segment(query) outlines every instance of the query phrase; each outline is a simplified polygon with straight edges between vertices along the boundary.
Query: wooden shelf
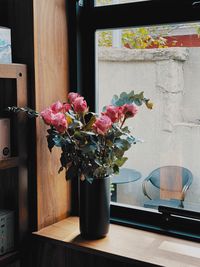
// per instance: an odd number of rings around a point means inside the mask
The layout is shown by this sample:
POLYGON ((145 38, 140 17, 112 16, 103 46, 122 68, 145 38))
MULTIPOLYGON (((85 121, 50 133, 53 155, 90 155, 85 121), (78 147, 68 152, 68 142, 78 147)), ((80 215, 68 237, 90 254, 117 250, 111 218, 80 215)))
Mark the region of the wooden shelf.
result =
POLYGON ((22 64, 18 64, 13 63, 9 64, 0 64, 0 78, 13 78, 17 79, 21 78, 26 69, 26 65, 22 64))
MULTIPOLYGON (((0 160, 0 170, 11 170, 2 174, 0 178, 1 198, 2 209, 5 205, 9 209, 15 209, 16 215, 16 228, 17 244, 22 247, 29 230, 28 215, 28 179, 27 156, 27 119, 24 113, 17 116, 15 116, 16 122, 14 124, 14 118, 12 118, 13 122, 13 129, 16 134, 11 135, 11 143, 14 147, 13 151, 17 151, 17 157, 11 157, 0 160), (17 200, 17 204, 13 203, 17 200)), ((15 105, 21 107, 27 106, 27 66, 23 64, 15 64, 0 64, 0 79, 2 79, 0 89, 2 95, 1 110, 2 110, 9 105, 15 105), (14 79, 14 83, 10 81, 14 79), (8 81, 3 80, 8 78, 8 81)))
POLYGON ((0 170, 11 168, 17 167, 19 164, 19 158, 17 157, 11 157, 1 160, 0 161, 0 170))
POLYGON ((19 255, 20 255, 19 251, 15 251, 8 253, 4 255, 0 256, 0 266, 5 266, 10 263, 14 261, 19 259, 19 255))

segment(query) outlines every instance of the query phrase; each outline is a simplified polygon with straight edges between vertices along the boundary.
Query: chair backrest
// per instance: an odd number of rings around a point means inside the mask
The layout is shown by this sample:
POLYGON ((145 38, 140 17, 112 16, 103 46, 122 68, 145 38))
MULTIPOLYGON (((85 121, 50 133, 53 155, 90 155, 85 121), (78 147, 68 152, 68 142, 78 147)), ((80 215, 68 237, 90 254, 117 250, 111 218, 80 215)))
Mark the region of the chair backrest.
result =
POLYGON ((193 178, 191 171, 186 168, 178 166, 164 166, 156 169, 149 174, 149 181, 156 187, 162 190, 173 191, 179 191, 181 192, 184 188, 186 186, 190 186, 192 182, 193 178))

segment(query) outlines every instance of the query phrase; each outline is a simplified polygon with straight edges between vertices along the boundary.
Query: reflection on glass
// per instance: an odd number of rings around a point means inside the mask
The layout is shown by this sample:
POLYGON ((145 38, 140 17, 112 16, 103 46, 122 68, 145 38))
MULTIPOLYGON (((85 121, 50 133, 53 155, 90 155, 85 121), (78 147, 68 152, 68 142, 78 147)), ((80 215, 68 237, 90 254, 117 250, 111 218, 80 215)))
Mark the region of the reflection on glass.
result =
POLYGON ((179 24, 134 28, 97 31, 97 50, 96 58, 97 66, 96 81, 97 87, 96 95, 97 111, 100 112, 104 106, 110 104, 106 102, 115 94, 119 95, 123 91, 129 92, 133 90, 137 92, 144 91, 146 97, 151 99, 154 103, 153 109, 149 112, 145 106, 141 106, 135 118, 128 123, 132 128, 132 135, 145 141, 135 145, 127 153, 128 160, 123 167, 133 169, 141 174, 141 178, 125 183, 115 184, 114 189, 116 190, 114 199, 118 202, 141 207, 157 208, 160 203, 175 207, 194 209, 200 211, 200 170, 199 166, 200 152, 200 107, 199 103, 200 95, 199 85, 200 61, 200 23, 179 24), (144 187, 144 181, 154 170, 158 170, 156 174, 158 179, 153 179, 144 187), (157 169, 164 166, 179 166, 184 168, 167 168, 157 169))
POLYGON ((104 6, 108 5, 123 4, 137 2, 147 1, 149 0, 96 0, 95 2, 95 6, 104 6))

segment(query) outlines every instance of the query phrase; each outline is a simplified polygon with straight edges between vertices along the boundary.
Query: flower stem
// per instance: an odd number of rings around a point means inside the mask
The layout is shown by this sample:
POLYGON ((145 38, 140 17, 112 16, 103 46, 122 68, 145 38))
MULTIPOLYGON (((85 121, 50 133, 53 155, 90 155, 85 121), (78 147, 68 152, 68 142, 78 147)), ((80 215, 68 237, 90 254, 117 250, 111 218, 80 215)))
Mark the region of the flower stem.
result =
POLYGON ((84 127, 86 125, 85 116, 84 112, 82 115, 82 116, 84 127))
POLYGON ((125 116, 120 127, 120 130, 122 128, 126 120, 126 118, 125 116))

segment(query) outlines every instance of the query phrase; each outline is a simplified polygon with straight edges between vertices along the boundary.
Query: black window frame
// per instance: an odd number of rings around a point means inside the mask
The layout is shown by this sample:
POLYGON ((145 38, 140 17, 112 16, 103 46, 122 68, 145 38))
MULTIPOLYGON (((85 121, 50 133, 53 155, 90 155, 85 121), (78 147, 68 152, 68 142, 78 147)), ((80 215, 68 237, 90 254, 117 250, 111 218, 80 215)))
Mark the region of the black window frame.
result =
MULTIPOLYGON (((110 29, 127 27, 155 25, 175 23, 191 22, 200 21, 200 1, 190 0, 154 0, 122 4, 94 7, 94 0, 79 0, 75 1, 67 0, 68 33, 69 47, 70 91, 76 90, 86 98, 91 110, 95 110, 95 30, 110 29)), ((200 213, 189 214, 190 218, 184 210, 180 215, 177 209, 168 209, 160 207, 160 211, 150 211, 144 208, 136 207, 128 207, 122 204, 111 203, 111 222, 127 226, 146 230, 200 242, 200 213)), ((72 182, 72 215, 78 215, 78 182, 75 178, 72 182)))

